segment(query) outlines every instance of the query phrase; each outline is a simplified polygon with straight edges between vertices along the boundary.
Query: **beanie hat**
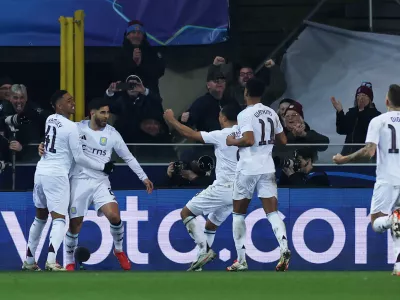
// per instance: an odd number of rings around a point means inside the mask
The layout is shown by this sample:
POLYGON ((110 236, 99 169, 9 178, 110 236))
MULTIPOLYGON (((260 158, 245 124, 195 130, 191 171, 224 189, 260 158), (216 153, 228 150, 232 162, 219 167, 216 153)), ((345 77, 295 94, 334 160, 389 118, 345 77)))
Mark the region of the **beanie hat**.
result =
POLYGON ((13 85, 13 82, 11 78, 7 76, 3 77, 1 77, 0 80, 0 86, 2 86, 6 84, 13 85))
POLYGON ((297 102, 294 103, 289 105, 285 112, 285 116, 286 114, 289 110, 292 110, 296 112, 303 118, 304 118, 304 116, 303 109, 301 104, 297 102))
POLYGON ((145 32, 143 25, 143 23, 137 20, 133 20, 128 23, 128 28, 126 30, 126 34, 127 36, 130 32, 137 31, 138 31, 144 34, 145 32))
POLYGON ((355 97, 356 99, 358 95, 362 93, 366 95, 370 98, 371 102, 373 101, 373 97, 374 97, 372 88, 372 84, 369 82, 363 82, 359 88, 357 89, 355 97))

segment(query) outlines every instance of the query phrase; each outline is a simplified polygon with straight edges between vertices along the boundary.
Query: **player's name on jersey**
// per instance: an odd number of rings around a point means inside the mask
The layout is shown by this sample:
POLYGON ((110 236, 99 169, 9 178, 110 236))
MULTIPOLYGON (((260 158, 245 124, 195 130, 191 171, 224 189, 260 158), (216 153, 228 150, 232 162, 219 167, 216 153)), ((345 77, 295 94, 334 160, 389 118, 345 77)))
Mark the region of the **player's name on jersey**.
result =
POLYGON ((47 121, 48 124, 52 124, 58 127, 59 128, 63 126, 59 119, 49 118, 47 121))
POLYGON ((270 116, 272 116, 272 113, 268 110, 259 110, 253 115, 258 118, 260 116, 266 114, 270 116))

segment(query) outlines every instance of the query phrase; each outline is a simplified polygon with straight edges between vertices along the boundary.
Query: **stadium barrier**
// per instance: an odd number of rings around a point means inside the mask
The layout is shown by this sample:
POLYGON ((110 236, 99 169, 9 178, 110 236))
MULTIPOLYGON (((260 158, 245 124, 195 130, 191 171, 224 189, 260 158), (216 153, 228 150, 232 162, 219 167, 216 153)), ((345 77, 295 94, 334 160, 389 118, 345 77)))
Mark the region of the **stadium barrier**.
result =
MULTIPOLYGON (((287 228, 289 244, 293 254, 290 270, 390 270, 394 261, 390 233, 380 234, 373 232, 369 222, 369 208, 372 189, 279 189, 279 209, 287 228)), ((115 191, 121 211, 121 215, 125 225, 124 249, 133 264, 132 270, 185 270, 196 255, 195 245, 180 220, 180 210, 199 190, 155 190, 150 196, 144 191, 115 191)), ((0 264, 0 270, 16 270, 20 268, 25 255, 28 233, 35 214, 32 198, 32 192, 2 192, 0 196, 0 246, 2 257, 0 264)), ((251 270, 273 270, 279 256, 278 244, 258 200, 253 198, 246 218, 247 232, 247 261, 251 270)), ((110 270, 119 269, 118 263, 112 253, 113 243, 107 219, 103 217, 99 218, 92 209, 85 220, 79 239, 79 245, 87 247, 92 254, 86 265, 87 269, 100 270, 110 270)), ((217 231, 213 248, 218 255, 217 259, 206 266, 206 270, 222 270, 236 258, 235 248, 232 236, 232 220, 230 216, 217 231)), ((49 219, 36 252, 39 265, 43 266, 47 254, 48 234, 51 223, 49 219)), ((63 251, 60 251, 58 261, 63 262, 63 251)), ((198 217, 201 223, 205 223, 204 217, 198 217)))

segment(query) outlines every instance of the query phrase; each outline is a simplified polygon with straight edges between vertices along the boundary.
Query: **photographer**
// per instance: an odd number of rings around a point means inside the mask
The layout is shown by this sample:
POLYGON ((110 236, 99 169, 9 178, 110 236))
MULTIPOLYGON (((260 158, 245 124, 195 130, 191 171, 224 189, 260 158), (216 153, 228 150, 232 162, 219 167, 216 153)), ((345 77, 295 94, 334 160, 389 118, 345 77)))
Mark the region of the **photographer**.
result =
POLYGON ((215 179, 215 169, 214 171, 215 164, 213 158, 207 155, 203 155, 197 154, 191 150, 183 153, 180 161, 170 163, 167 170, 167 185, 171 187, 174 186, 180 187, 184 186, 191 187, 205 187, 213 183, 215 179))
POLYGON ((11 161, 12 153, 16 153, 16 161, 37 161, 37 153, 36 148, 27 146, 30 143, 39 143, 41 140, 44 133, 43 129, 46 119, 51 113, 43 110, 35 104, 29 101, 27 95, 27 90, 25 86, 21 84, 15 84, 11 86, 10 93, 10 101, 11 105, 1 110, 0 115, 0 127, 2 151, 6 161, 11 161), (6 143, 6 149, 4 149, 4 143, 6 143))
POLYGON ((314 156, 315 154, 313 150, 309 148, 302 148, 295 151, 294 157, 290 159, 279 159, 278 157, 274 157, 275 165, 282 168, 282 172, 279 181, 279 186, 305 186, 309 187, 313 186, 320 187, 330 187, 330 182, 328 176, 325 172, 312 172, 313 168, 314 156))
POLYGON ((125 82, 116 82, 112 83, 106 92, 106 96, 111 99, 110 108, 111 112, 118 117, 113 126, 116 128, 127 143, 168 143, 170 140, 169 129, 163 118, 162 98, 156 93, 144 86, 141 79, 137 75, 132 75, 127 77, 125 82))

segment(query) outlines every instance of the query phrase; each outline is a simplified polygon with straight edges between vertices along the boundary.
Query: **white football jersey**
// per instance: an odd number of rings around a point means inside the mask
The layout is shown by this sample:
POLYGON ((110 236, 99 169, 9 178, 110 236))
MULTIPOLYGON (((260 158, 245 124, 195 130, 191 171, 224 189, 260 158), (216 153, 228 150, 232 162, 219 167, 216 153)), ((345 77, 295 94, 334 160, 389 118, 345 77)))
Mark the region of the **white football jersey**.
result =
POLYGON ((272 156, 272 152, 275 140, 275 135, 281 133, 283 129, 278 116, 274 110, 260 103, 254 105, 249 106, 238 115, 238 128, 239 130, 236 135, 236 138, 241 138, 245 132, 252 131, 254 135, 254 144, 250 147, 239 147, 239 161, 237 165, 237 170, 242 172, 245 175, 256 175, 270 173, 275 173, 275 168, 272 156))
POLYGON ((387 183, 395 185, 400 185, 400 155, 399 151, 400 145, 400 111, 391 111, 380 115, 372 119, 369 125, 366 139, 366 143, 373 143, 377 145, 377 155, 376 182, 383 183, 387 183))
POLYGON ((226 138, 233 133, 237 132, 237 127, 236 125, 230 128, 226 128, 210 132, 206 132, 202 131, 200 132, 205 143, 214 145, 215 154, 216 160, 216 179, 213 183, 222 183, 233 182, 235 177, 235 173, 237 164, 237 155, 238 147, 228 147, 226 144, 226 138))
POLYGON ((36 167, 36 174, 40 175, 57 176, 68 176, 74 159, 78 164, 82 164, 89 168, 95 169, 101 172, 104 168, 104 163, 97 162, 93 162, 87 159, 83 153, 79 138, 79 132, 76 124, 60 114, 53 114, 48 117, 45 124, 45 155, 42 156, 36 167))
MULTIPOLYGON (((94 162, 102 163, 104 164, 110 161, 113 150, 123 159, 142 181, 147 178, 145 173, 131 153, 119 133, 114 127, 107 125, 104 129, 96 131, 91 129, 89 126, 89 120, 86 120, 76 123, 79 130, 80 137, 83 152, 87 158, 94 162)), ((86 168, 78 164, 75 164, 70 175, 76 178, 104 178, 108 176, 106 173, 86 168)))

